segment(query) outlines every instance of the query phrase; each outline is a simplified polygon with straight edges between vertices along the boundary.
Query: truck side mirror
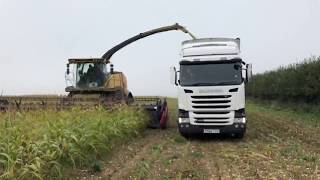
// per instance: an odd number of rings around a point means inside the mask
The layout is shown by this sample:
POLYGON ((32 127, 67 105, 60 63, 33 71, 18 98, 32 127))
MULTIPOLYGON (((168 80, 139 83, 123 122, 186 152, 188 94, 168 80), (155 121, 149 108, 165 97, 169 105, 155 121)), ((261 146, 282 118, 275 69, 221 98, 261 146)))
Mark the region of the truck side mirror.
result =
POLYGON ((252 77, 252 64, 250 63, 251 64, 246 64, 246 82, 250 82, 250 81, 252 77))
POLYGON ((237 70, 241 69, 241 65, 239 64, 234 64, 234 69, 237 70))
POLYGON ((114 72, 114 65, 112 64, 110 64, 110 73, 113 74, 114 72))
POLYGON ((68 65, 67 63, 67 71, 66 72, 68 76, 70 73, 69 63, 68 65))
POLYGON ((174 67, 170 67, 170 83, 173 85, 178 85, 177 80, 177 75, 176 68, 174 67))

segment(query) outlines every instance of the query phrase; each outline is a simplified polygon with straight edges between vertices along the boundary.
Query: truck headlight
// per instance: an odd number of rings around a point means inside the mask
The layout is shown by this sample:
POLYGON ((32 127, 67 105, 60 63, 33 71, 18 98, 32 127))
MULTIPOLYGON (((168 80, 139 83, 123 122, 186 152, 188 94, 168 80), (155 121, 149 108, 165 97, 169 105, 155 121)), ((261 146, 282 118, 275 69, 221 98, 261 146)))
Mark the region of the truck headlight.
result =
POLYGON ((240 110, 235 110, 235 113, 234 117, 237 118, 241 118, 246 117, 245 109, 238 109, 240 110))
POLYGON ((190 118, 179 118, 179 123, 190 123, 190 118))
POLYGON ((246 123, 246 118, 244 117, 240 117, 242 118, 234 118, 234 123, 246 123))
POLYGON ((178 116, 180 118, 189 118, 189 111, 183 110, 184 109, 179 109, 178 116))
POLYGON ((179 123, 190 123, 189 113, 190 112, 182 109, 179 109, 178 118, 179 116, 179 123))

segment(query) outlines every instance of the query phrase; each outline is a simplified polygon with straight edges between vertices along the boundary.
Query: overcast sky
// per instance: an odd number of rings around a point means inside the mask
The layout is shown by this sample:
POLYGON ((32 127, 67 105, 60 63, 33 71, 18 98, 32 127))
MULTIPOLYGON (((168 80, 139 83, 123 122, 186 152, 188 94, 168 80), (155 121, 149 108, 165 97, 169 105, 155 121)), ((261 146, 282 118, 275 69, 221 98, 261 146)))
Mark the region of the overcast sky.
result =
MULTIPOLYGON (((312 55, 320 55, 320 0, 226 0, 222 1, 204 0, 195 1, 177 0, 160 0, 156 1, 144 0, 127 1, 121 0, 53 0, 0 0, 0 93, 6 94, 64 94, 65 83, 64 79, 65 67, 68 58, 77 57, 100 57, 103 53, 114 45, 140 32, 177 22, 185 26, 198 37, 240 37, 243 59, 247 62, 253 63, 254 73, 270 70, 279 66, 299 61, 312 55)), ((178 65, 181 42, 190 38, 181 32, 168 32, 146 38, 128 46, 113 56, 112 60, 117 70, 122 71, 127 75, 129 86, 134 95, 164 95, 175 96, 176 90, 169 82, 169 66, 178 65)))

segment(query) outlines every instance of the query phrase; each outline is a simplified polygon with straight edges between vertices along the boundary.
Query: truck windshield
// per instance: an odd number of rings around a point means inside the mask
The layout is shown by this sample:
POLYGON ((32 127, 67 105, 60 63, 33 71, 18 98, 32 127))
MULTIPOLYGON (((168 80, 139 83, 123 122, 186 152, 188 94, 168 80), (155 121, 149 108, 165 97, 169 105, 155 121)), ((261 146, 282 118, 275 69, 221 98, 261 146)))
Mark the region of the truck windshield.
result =
POLYGON ((225 63, 202 63, 197 62, 193 63, 181 64, 180 69, 180 86, 205 86, 226 85, 237 85, 241 84, 243 80, 242 77, 241 62, 225 63))

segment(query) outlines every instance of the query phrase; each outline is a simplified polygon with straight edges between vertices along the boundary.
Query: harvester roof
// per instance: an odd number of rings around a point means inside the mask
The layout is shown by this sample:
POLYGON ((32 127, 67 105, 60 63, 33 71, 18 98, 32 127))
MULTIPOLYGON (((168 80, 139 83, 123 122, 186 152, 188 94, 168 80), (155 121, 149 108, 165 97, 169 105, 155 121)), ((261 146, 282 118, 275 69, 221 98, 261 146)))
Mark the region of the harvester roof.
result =
POLYGON ((70 64, 90 63, 104 63, 106 62, 104 58, 73 58, 68 60, 70 64))

